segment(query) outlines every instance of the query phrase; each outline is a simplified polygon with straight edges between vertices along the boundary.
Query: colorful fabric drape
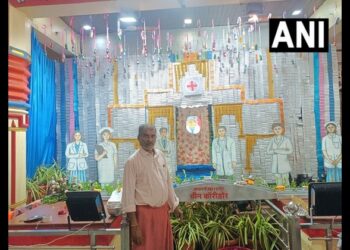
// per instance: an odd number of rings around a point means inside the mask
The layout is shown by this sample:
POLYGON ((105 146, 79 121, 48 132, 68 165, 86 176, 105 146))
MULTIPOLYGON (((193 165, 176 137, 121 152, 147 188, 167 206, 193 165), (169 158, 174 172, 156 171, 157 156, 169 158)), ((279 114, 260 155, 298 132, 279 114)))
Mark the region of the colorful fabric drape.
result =
POLYGON ((55 63, 47 57, 42 47, 37 38, 34 30, 32 28, 31 35, 31 68, 30 87, 29 106, 30 104, 29 115, 30 125, 27 130, 26 149, 27 177, 31 178, 35 174, 36 168, 40 165, 49 165, 53 163, 56 158, 56 125, 55 80, 55 63))
POLYGON ((209 126, 208 111, 208 107, 199 107, 195 108, 178 108, 178 115, 177 119, 178 123, 177 128, 177 140, 178 146, 177 157, 179 165, 194 164, 206 164, 210 163, 210 135, 209 126), (189 116, 198 117, 201 121, 199 134, 192 134, 186 130, 186 121, 189 116))
MULTIPOLYGON (((323 68, 324 63, 323 59, 323 55, 321 52, 319 55, 319 99, 320 117, 320 127, 324 127, 323 126, 325 123, 325 92, 324 71, 324 66, 323 68)), ((321 137, 323 138, 325 135, 326 134, 324 129, 321 129, 321 137)))
POLYGON ((316 141, 316 153, 318 168, 318 178, 319 176, 320 178, 323 173, 323 165, 322 144, 321 130, 320 117, 320 106, 319 77, 319 54, 314 52, 313 56, 314 68, 314 111, 315 119, 316 141))
POLYGON ((74 94, 73 104, 74 116, 74 126, 75 130, 79 130, 79 107, 78 88, 78 81, 77 68, 77 64, 76 60, 73 60, 72 64, 73 72, 73 76, 74 94))
POLYGON ((73 73, 72 64, 72 60, 67 60, 68 74, 69 92, 69 139, 70 141, 73 137, 74 132, 75 128, 74 114, 73 99, 74 101, 73 78, 73 73))
POLYGON ((327 68, 328 74, 329 92, 329 107, 330 119, 331 121, 335 121, 335 107, 334 98, 333 79, 333 70, 332 59, 331 46, 329 43, 329 51, 327 54, 327 68))
POLYGON ((66 126, 66 115, 65 117, 66 112, 65 99, 66 101, 65 88, 65 67, 63 63, 61 64, 60 65, 60 103, 61 103, 60 108, 60 121, 61 143, 61 164, 62 168, 66 168, 66 163, 65 148, 67 143, 66 138, 66 133, 67 129, 66 126))

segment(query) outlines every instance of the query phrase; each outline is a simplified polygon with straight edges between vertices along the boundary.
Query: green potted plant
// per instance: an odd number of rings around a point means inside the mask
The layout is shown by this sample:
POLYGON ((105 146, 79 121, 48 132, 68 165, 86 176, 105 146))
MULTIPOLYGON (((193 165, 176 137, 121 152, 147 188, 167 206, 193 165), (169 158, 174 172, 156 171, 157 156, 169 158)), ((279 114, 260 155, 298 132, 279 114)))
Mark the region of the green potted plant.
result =
POLYGON ((228 217, 223 221, 219 220, 215 218, 204 224, 204 230, 206 235, 208 239, 204 246, 204 249, 217 249, 226 246, 230 242, 235 241, 233 240, 237 238, 237 235, 235 229, 235 225, 238 219, 236 215, 232 215, 228 217))
POLYGON ((249 242, 250 241, 254 242, 255 235, 253 235, 255 232, 254 228, 254 224, 252 220, 251 215, 247 213, 244 214, 239 216, 239 219, 237 224, 236 225, 236 230, 238 231, 239 239, 239 245, 242 246, 248 246, 249 242))
POLYGON ((39 184, 36 180, 32 179, 27 179, 26 181, 27 199, 27 204, 39 199, 40 199, 45 196, 46 192, 46 189, 45 189, 41 186, 39 184))
POLYGON ((176 250, 193 250, 199 245, 204 244, 202 243, 208 240, 205 234, 203 225, 200 220, 197 213, 195 215, 194 208, 198 205, 194 203, 189 204, 182 204, 180 205, 183 212, 183 219, 173 218, 171 219, 171 223, 173 228, 173 232, 176 250))
POLYGON ((277 239, 280 233, 275 224, 271 222, 271 215, 263 215, 261 208, 262 207, 258 207, 254 214, 246 213, 240 216, 239 221, 236 226, 239 236, 239 246, 246 246, 250 247, 255 250, 261 249, 266 250, 274 250, 276 245, 277 239))
POLYGON ((256 212, 256 214, 254 220, 254 230, 253 237, 254 235, 253 241, 254 249, 258 249, 260 245, 262 249, 271 250, 275 249, 275 245, 277 241, 278 237, 280 233, 276 226, 275 227, 274 223, 270 222, 272 216, 268 215, 264 215, 262 214, 261 207, 259 207, 256 212))

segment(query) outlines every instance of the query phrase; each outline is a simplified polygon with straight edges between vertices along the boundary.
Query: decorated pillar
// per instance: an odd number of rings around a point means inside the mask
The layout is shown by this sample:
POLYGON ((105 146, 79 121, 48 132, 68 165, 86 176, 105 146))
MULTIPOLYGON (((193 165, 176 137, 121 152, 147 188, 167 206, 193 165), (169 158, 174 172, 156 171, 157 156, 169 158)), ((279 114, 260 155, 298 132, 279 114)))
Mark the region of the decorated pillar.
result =
POLYGON ((30 55, 24 51, 14 48, 10 46, 8 56, 8 150, 9 157, 8 166, 8 203, 11 209, 17 207, 26 203, 26 131, 29 123, 28 118, 28 108, 29 110, 28 97, 30 91, 28 87, 28 80, 31 74, 28 68, 30 63, 30 55))

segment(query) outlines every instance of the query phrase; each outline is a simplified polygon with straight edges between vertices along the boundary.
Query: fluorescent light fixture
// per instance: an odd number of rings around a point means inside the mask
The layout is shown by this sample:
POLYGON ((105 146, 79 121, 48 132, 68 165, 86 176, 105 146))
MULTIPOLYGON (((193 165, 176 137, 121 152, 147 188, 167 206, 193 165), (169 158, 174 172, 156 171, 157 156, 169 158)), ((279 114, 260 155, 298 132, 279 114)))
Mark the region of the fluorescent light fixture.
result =
POLYGON ((292 14, 293 16, 298 15, 303 11, 300 9, 298 10, 294 10, 292 14))
POLYGON ((133 23, 137 21, 135 17, 127 16, 126 17, 122 17, 121 16, 120 21, 127 23, 133 23))
POLYGON ((184 19, 184 24, 192 24, 192 19, 188 18, 184 19))
POLYGON ((89 25, 85 25, 84 24, 83 29, 89 31, 87 30, 91 30, 91 26, 89 25))

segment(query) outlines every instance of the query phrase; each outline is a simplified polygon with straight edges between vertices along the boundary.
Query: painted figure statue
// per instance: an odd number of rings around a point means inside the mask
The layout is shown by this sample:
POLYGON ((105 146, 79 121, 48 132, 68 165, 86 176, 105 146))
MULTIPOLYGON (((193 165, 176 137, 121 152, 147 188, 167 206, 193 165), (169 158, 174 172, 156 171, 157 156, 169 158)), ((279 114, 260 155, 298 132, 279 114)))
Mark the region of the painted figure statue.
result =
POLYGON ((291 167, 288 158, 288 154, 292 154, 293 150, 292 145, 290 139, 284 136, 284 128, 281 123, 272 123, 272 129, 275 135, 270 142, 267 149, 267 153, 272 155, 272 172, 275 176, 275 180, 277 185, 290 186, 289 179, 289 175, 291 171, 291 167))
POLYGON ((88 151, 86 143, 82 142, 81 139, 81 134, 79 131, 75 131, 74 136, 74 142, 69 143, 66 148, 65 154, 68 159, 68 163, 67 167, 69 178, 69 182, 83 182, 87 181, 86 173, 88 168, 87 163, 85 158, 88 157, 88 151))
POLYGON ((213 140, 212 145, 212 160, 213 166, 216 170, 216 174, 220 176, 232 176, 234 173, 234 169, 237 163, 236 156, 236 148, 235 141, 231 138, 226 135, 226 127, 222 126, 218 126, 218 137, 213 140))
POLYGON ((342 137, 337 134, 337 124, 332 121, 325 123, 325 127, 327 135, 323 137, 322 142, 322 149, 324 160, 324 165, 326 173, 326 182, 342 182, 342 137))
POLYGON ((167 163, 170 176, 175 178, 176 174, 176 151, 175 147, 174 142, 169 139, 168 140, 167 134, 168 130, 166 127, 162 127, 159 129, 160 137, 157 138, 156 142, 155 147, 163 152, 166 158, 167 163))
POLYGON ((110 184, 114 183, 115 179, 115 171, 117 167, 117 151, 115 143, 109 141, 111 137, 113 131, 110 127, 105 127, 100 129, 99 133, 102 138, 102 142, 96 145, 95 150, 95 159, 98 163, 98 179, 99 183, 103 186, 106 184, 110 184))

